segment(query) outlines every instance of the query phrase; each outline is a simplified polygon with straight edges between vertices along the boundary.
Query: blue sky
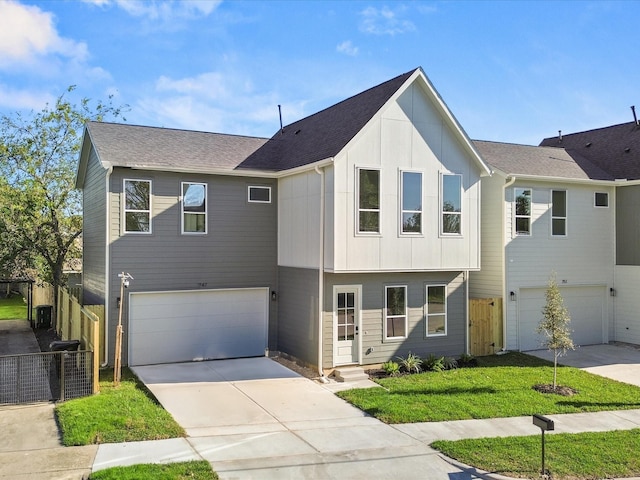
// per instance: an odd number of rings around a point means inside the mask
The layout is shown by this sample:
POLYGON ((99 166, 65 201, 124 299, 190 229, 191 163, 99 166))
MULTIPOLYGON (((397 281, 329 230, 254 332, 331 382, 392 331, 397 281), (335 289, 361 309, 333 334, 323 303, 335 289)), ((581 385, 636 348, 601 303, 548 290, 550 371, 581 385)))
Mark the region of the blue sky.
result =
POLYGON ((114 94, 115 104, 128 104, 127 123, 270 137, 279 127, 277 104, 281 104, 285 125, 420 65, 471 138, 537 145, 544 137, 632 121, 631 104, 640 107, 640 2, 630 0, 617 2, 557 1, 322 1, 144 1, 132 0, 41 1, 0 0, 0 114, 41 109, 47 102, 51 103, 71 85, 78 86, 73 98, 105 99, 114 94))

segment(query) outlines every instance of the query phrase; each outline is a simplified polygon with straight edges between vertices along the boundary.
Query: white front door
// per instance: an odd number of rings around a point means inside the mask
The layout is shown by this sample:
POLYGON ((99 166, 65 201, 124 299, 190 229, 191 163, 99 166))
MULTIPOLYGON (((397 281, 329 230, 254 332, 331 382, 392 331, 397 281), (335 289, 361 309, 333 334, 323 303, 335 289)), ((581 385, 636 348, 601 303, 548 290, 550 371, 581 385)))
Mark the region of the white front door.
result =
POLYGON ((359 353, 360 349, 360 318, 361 286, 334 286, 334 365, 360 364, 360 359, 359 353))

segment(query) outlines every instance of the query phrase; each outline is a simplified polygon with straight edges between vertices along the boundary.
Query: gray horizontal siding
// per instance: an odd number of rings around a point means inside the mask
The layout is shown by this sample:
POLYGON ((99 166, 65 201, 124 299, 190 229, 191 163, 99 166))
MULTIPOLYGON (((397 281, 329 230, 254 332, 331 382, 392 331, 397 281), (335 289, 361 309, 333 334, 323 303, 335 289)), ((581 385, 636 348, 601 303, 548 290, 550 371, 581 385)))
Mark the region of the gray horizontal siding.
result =
POLYGON ((106 175, 107 171, 103 168, 98 160, 94 149, 92 148, 89 157, 83 188, 83 273, 82 277, 83 287, 83 302, 88 305, 95 304, 104 304, 105 298, 105 284, 106 224, 106 175))
MULTIPOLYGON (((115 169, 111 177, 111 254, 110 258, 111 288, 110 339, 114 338, 118 312, 115 306, 120 286, 117 274, 123 271, 133 276, 128 292, 160 291, 227 288, 264 287, 277 291, 277 227, 276 182, 264 179, 155 172, 115 169), (152 234, 122 234, 122 194, 123 178, 152 180, 152 234), (181 235, 181 209, 180 202, 181 184, 185 181, 207 183, 207 211, 208 233, 204 235, 181 235), (247 203, 247 185, 267 185, 272 187, 273 204, 247 203)), ((269 348, 276 349, 276 321, 270 321, 269 348)), ((277 313, 276 302, 270 302, 270 318, 275 319, 277 313)), ((123 351, 127 352, 127 345, 123 345, 123 351)), ((113 339, 109 343, 113 349, 113 339)))
POLYGON ((318 361, 317 353, 318 349, 317 341, 318 321, 318 270, 298 268, 279 267, 279 283, 280 291, 278 301, 278 350, 294 356, 312 365, 317 365, 318 361))
POLYGON ((638 247, 637 240, 640 236, 640 219, 637 214, 638 206, 640 203, 640 186, 619 187, 616 192, 616 265, 623 265, 636 266, 640 265, 640 250, 638 247))
POLYGON ((323 367, 328 368, 333 367, 333 287, 337 285, 362 285, 362 325, 360 330, 362 337, 362 363, 366 365, 380 363, 406 355, 411 352, 422 357, 432 354, 437 355, 457 356, 464 352, 466 347, 466 296, 464 280, 461 272, 430 272, 424 273, 331 274, 326 274, 325 285, 323 357, 323 367), (384 340, 384 287, 390 285, 406 285, 408 294, 409 320, 409 333, 407 338, 402 340, 384 340), (440 337, 425 337, 425 307, 426 285, 443 284, 447 285, 448 302, 447 335, 440 337))

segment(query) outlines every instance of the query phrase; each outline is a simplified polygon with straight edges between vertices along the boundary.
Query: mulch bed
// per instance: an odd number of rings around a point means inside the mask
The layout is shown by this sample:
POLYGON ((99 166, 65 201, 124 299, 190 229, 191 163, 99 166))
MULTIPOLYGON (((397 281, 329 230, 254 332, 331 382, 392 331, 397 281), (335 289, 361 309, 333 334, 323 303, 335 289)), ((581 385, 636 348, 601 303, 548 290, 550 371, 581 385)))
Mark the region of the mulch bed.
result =
POLYGON ((552 384, 538 384, 531 387, 535 390, 541 393, 548 394, 555 394, 569 397, 574 395, 578 393, 578 391, 568 386, 556 385, 555 390, 552 384))

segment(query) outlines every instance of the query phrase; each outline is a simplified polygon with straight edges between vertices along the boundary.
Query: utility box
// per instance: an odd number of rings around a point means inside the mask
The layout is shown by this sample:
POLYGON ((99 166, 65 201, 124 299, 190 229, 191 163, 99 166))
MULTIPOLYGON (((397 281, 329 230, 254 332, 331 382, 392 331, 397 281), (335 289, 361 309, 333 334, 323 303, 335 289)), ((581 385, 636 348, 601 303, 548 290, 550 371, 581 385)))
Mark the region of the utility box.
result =
POLYGON ((50 305, 37 305, 36 308, 36 328, 51 328, 52 312, 53 307, 50 305))

